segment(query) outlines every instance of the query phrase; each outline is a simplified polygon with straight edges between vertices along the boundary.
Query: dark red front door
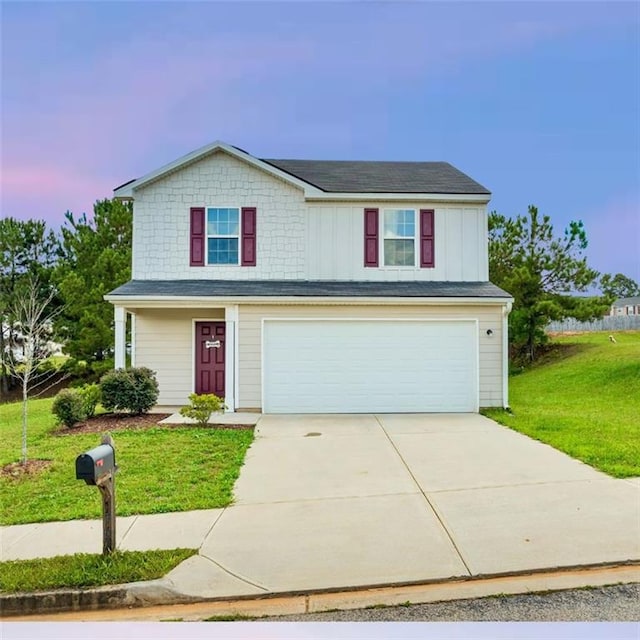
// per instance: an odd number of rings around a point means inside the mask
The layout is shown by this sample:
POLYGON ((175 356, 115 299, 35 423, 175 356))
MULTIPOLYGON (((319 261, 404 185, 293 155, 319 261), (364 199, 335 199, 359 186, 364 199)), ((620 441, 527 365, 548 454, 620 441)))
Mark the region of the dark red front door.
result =
POLYGON ((196 329, 195 388, 196 394, 205 394, 212 393, 224 398, 225 394, 225 322, 196 322, 196 329))

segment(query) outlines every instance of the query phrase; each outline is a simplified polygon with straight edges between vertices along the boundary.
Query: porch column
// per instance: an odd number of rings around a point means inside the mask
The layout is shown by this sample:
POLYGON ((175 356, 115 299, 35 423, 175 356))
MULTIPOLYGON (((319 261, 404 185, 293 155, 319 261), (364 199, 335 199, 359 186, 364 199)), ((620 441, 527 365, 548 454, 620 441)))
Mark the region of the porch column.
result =
POLYGON ((234 412, 236 405, 236 359, 237 355, 236 338, 237 332, 238 310, 237 305, 225 307, 225 403, 227 407, 227 412, 234 412))
POLYGON ((512 302, 508 302, 503 309, 502 334, 502 342, 503 356, 502 361, 503 375, 502 379, 503 383, 503 408, 509 408, 509 400, 508 385, 509 379, 508 375, 509 365, 509 350, 508 327, 508 317, 512 308, 512 302))
POLYGON ((129 313, 130 319, 130 364, 132 368, 136 366, 136 313, 129 313))
POLYGON ((126 308, 119 306, 114 306, 115 328, 115 338, 114 361, 114 368, 126 368, 126 308))

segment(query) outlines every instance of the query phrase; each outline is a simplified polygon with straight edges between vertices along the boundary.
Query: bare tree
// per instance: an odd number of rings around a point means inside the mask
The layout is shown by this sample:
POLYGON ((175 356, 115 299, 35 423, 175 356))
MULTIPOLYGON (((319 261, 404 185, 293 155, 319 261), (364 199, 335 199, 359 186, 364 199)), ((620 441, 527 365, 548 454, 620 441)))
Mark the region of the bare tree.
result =
POLYGON ((51 310, 51 304, 55 296, 55 290, 43 290, 36 278, 30 278, 21 294, 17 294, 11 305, 15 331, 21 336, 22 346, 22 357, 12 354, 6 358, 11 374, 20 381, 22 392, 22 464, 27 465, 27 443, 28 399, 34 389, 40 388, 38 395, 47 389, 46 383, 59 373, 55 370, 42 370, 41 363, 49 354, 47 343, 51 333, 52 320, 61 312, 61 307, 51 310))

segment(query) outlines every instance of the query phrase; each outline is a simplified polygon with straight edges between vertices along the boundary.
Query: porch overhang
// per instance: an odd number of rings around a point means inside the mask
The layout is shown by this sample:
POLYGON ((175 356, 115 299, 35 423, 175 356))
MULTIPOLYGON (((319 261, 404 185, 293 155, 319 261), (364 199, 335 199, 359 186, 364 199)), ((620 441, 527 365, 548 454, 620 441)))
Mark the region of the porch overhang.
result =
POLYGON ((506 292, 489 282, 402 281, 398 282, 272 280, 235 281, 224 280, 132 280, 106 295, 104 299, 118 306, 133 308, 173 307, 180 308, 194 307, 199 308, 245 304, 337 304, 341 305, 428 304, 450 305, 455 304, 508 304, 514 299, 506 292))

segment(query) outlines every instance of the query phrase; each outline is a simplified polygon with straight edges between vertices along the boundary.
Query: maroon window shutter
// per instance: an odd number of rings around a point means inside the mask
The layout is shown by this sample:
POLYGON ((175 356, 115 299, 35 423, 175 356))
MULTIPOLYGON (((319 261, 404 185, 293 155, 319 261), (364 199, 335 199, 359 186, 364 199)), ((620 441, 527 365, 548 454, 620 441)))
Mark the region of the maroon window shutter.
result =
POLYGON ((420 255, 421 257, 420 266, 430 268, 435 267, 434 252, 434 210, 428 210, 424 209, 420 211, 420 255))
POLYGON ((204 266, 205 262, 205 242, 206 238, 205 229, 205 209, 202 207, 192 207, 190 210, 190 266, 204 266))
POLYGON ((368 208, 364 210, 364 267, 378 267, 378 255, 379 251, 378 238, 378 226, 379 210, 376 208, 368 208))
POLYGON ((242 235, 241 266, 256 266, 256 207, 243 207, 241 211, 242 219, 242 235))

